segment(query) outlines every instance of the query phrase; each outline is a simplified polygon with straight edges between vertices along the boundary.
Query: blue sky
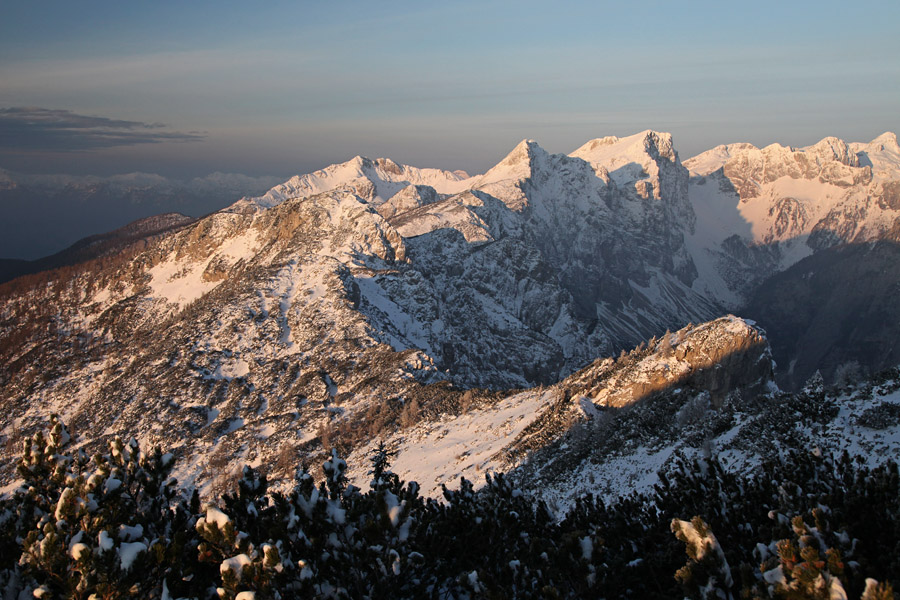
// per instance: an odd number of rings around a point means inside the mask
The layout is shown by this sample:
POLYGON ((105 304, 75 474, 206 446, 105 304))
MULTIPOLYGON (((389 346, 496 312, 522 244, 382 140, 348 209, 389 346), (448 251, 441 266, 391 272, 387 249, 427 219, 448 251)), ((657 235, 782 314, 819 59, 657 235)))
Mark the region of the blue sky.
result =
POLYGON ((0 25, 0 168, 21 171, 104 175, 138 170, 185 178, 220 171, 291 176, 359 155, 385 156, 410 164, 481 172, 502 158, 521 138, 533 138, 550 151, 570 151, 593 137, 630 134, 648 128, 672 132, 683 159, 717 144, 737 141, 807 145, 830 134, 860 142, 900 127, 900 2, 548 2, 284 2, 73 2, 4 0, 0 25))

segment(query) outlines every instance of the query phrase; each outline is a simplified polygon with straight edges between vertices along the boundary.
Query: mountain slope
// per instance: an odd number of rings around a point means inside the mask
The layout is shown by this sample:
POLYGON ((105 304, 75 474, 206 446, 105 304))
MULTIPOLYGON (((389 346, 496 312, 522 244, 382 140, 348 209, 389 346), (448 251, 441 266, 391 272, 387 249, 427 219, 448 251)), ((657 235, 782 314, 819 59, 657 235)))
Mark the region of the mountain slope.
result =
POLYGON ((420 350, 394 351, 377 340, 360 311, 360 284, 404 256, 403 242, 378 214, 351 193, 288 202, 256 216, 219 212, 160 241, 128 263, 105 270, 83 270, 72 279, 3 299, 2 402, 8 418, 5 436, 16 435, 56 411, 93 442, 122 431, 146 440, 179 440, 179 453, 194 457, 192 475, 211 471, 210 454, 251 460, 266 448, 297 447, 319 437, 318 428, 341 416, 345 402, 362 412, 370 402, 395 399, 418 381, 440 380, 429 358, 420 350))
MULTIPOLYGON (((848 454, 854 459, 875 467, 900 453, 900 370, 894 368, 856 384, 826 388, 820 377, 813 377, 800 393, 781 393, 772 383, 774 365, 764 331, 749 323, 731 316, 696 326, 687 327, 613 359, 602 359, 555 385, 492 398, 473 396, 463 412, 445 414, 379 439, 393 455, 392 470, 402 480, 419 482, 423 495, 441 497, 443 484, 454 489, 462 476, 482 487, 486 476, 504 472, 519 488, 548 502, 561 513, 571 508, 576 498, 589 493, 608 503, 637 491, 646 492, 691 459, 714 456, 731 474, 751 473, 762 460, 779 460, 787 451, 848 454)), ((361 446, 348 459, 352 483, 366 489, 369 482, 366 465, 376 443, 361 446)))
MULTIPOLYGON (((440 496, 441 484, 455 483, 461 476, 478 483, 485 472, 504 471, 523 463, 526 457, 549 452, 542 460, 552 463, 565 453, 558 442, 581 424, 605 420, 620 409, 655 401, 660 397, 675 397, 668 403, 681 405, 702 400, 710 409, 721 407, 727 399, 742 396, 748 400, 767 390, 772 374, 771 356, 763 333, 740 319, 730 316, 697 326, 690 326, 614 358, 599 359, 588 367, 554 385, 502 395, 498 398, 480 398, 471 394, 471 404, 463 414, 448 414, 439 419, 428 420, 410 430, 399 431, 382 441, 398 452, 392 469, 403 479, 418 481, 425 495, 440 496)), ((350 464, 363 464, 373 446, 364 446, 349 457, 350 464)), ((365 487, 365 472, 355 471, 353 483, 365 487)), ((660 435, 660 431, 647 430, 646 436, 660 435)), ((617 439, 617 443, 638 441, 617 439)))
POLYGON ((773 353, 780 366, 779 383, 787 389, 797 389, 818 369, 829 383, 851 370, 873 373, 900 363, 900 303, 900 244, 885 240, 878 242, 837 246, 816 253, 762 283, 754 293, 743 313, 757 320, 768 330, 780 332, 772 339, 773 353))

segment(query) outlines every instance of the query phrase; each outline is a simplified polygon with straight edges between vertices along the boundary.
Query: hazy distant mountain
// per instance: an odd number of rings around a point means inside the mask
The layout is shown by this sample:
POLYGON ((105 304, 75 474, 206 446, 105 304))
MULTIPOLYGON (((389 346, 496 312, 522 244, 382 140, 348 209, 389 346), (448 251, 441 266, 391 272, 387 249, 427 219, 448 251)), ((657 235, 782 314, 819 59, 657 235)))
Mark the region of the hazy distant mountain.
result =
POLYGON ((58 252, 84 237, 118 228, 130 222, 162 213, 173 212, 201 216, 222 208, 242 196, 259 194, 279 182, 279 178, 267 177, 254 178, 236 174, 214 173, 208 176, 187 181, 171 180, 155 174, 137 173, 107 177, 52 175, 25 175, 0 170, 0 203, 4 208, 4 218, 0 227, 0 257, 35 260, 58 252))
POLYGON ((0 259, 0 284, 20 276, 77 264, 104 256, 113 255, 137 244, 143 244, 142 249, 151 239, 185 226, 196 219, 177 213, 165 213, 140 219, 110 232, 94 235, 81 239, 71 246, 55 254, 32 261, 4 259, 0 259))

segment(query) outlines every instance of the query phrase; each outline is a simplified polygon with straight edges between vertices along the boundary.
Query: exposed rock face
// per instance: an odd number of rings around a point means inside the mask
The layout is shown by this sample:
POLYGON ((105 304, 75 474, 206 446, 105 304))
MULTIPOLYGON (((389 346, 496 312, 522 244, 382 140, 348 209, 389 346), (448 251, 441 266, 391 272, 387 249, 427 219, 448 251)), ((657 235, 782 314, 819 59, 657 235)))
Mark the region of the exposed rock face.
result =
POLYGON ((190 476, 215 472, 218 457, 253 461, 272 456, 269 448, 316 448, 334 428, 347 428, 367 415, 408 415, 412 397, 433 405, 447 394, 438 382, 505 388, 555 381, 595 358, 690 320, 700 321, 716 310, 690 288, 695 272, 682 240, 692 224, 685 171, 668 135, 647 132, 624 139, 604 138, 569 155, 550 155, 533 142, 523 142, 499 165, 479 178, 361 158, 286 182, 259 198, 246 198, 157 242, 136 257, 82 268, 72 277, 10 292, 2 298, 2 402, 8 418, 5 436, 34 427, 51 412, 59 412, 77 431, 90 431, 96 443, 117 432, 152 440, 181 440, 179 454, 203 457, 190 476))
POLYGON ((743 146, 722 167, 722 175, 729 179, 744 202, 763 195, 766 184, 772 184, 782 178, 816 181, 842 187, 869 184, 872 179, 871 169, 865 167, 859 168, 859 159, 844 141, 831 137, 805 149, 799 150, 774 144, 761 149, 743 146))
POLYGON ((697 326, 690 326, 652 341, 648 345, 646 357, 623 368, 612 376, 606 376, 603 361, 583 371, 572 382, 583 388, 588 381, 599 377, 601 381, 589 387, 588 395, 601 406, 622 407, 641 400, 661 391, 679 387, 708 392, 714 404, 721 405, 727 395, 738 390, 753 395, 764 389, 773 376, 771 355, 766 338, 759 329, 736 317, 728 316, 697 326))
POLYGON ((377 206, 377 210, 384 218, 389 219, 412 210, 438 201, 440 196, 435 189, 430 186, 424 185, 410 185, 402 189, 389 199, 377 206))

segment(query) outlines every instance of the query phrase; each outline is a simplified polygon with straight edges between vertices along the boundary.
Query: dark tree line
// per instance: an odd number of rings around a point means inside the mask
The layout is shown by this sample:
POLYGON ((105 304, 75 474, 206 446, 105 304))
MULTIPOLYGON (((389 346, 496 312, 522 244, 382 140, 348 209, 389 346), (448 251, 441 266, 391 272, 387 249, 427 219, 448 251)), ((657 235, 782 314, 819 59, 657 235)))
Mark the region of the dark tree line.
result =
POLYGON ((270 493, 265 476, 247 466, 236 490, 205 506, 195 493, 186 496, 170 476, 175 461, 160 449, 144 450, 134 441, 113 440, 105 453, 90 457, 69 447, 70 435, 54 416, 49 432, 26 439, 17 471, 24 482, 11 498, 0 501, 0 588, 3 598, 218 598, 239 600, 306 597, 323 598, 833 598, 889 599, 900 575, 900 475, 894 462, 873 469, 849 457, 794 451, 761 464, 755 472, 736 476, 715 460, 681 461, 664 475, 652 494, 629 496, 609 504, 591 496, 578 499, 562 519, 501 475, 489 476, 481 491, 464 479, 457 490, 444 489, 444 501, 422 498, 415 483, 404 483, 390 471, 391 451, 382 445, 371 455, 371 490, 364 493, 346 483, 346 463, 334 453, 324 466, 325 480, 316 485, 309 473, 299 475, 290 493, 270 493))

